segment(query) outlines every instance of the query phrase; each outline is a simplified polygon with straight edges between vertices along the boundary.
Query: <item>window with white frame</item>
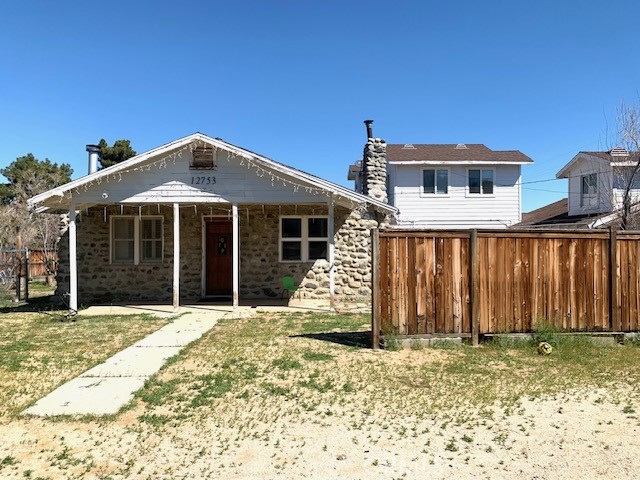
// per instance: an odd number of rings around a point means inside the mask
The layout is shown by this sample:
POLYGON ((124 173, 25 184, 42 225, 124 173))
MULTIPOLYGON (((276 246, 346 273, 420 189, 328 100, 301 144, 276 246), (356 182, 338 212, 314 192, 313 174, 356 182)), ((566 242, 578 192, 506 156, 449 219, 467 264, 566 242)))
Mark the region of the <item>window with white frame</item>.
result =
POLYGON ((328 258, 328 217, 324 216, 281 216, 280 221, 280 262, 305 262, 328 258))
POLYGON ((582 207, 588 207, 597 205, 598 201, 597 196, 597 173, 591 173, 593 174, 581 175, 581 195, 580 199, 582 207))
POLYGON ((111 221, 111 263, 120 264, 158 263, 162 261, 163 255, 163 216, 112 216, 111 221))
POLYGON ((448 194, 448 177, 449 173, 447 169, 424 169, 422 172, 422 194, 448 194))
POLYGON ((468 169, 468 188, 470 194, 481 194, 490 195, 494 193, 494 170, 490 169, 468 169))

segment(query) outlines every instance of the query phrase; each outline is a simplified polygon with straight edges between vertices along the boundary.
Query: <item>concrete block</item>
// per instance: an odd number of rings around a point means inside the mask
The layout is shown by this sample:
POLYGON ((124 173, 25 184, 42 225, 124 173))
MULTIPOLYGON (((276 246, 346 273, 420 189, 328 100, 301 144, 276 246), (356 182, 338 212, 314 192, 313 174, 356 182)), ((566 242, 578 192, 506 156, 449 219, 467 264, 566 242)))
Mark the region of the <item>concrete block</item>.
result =
POLYGON ((79 377, 68 382, 37 402, 25 411, 26 414, 41 416, 72 415, 105 415, 117 413, 119 409, 133 398, 134 393, 144 385, 146 377, 105 378, 89 377, 79 377))
POLYGON ((611 336, 594 336, 590 337, 591 341, 594 345, 601 346, 614 346, 618 344, 618 343, 615 337, 611 336))

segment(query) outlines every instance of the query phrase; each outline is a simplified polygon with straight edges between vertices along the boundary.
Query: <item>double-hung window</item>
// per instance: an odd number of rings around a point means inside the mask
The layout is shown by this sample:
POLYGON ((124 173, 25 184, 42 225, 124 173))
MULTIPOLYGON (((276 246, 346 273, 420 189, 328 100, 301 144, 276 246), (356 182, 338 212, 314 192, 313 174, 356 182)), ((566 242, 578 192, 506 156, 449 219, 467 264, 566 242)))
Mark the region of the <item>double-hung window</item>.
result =
POLYGON ((494 170, 490 169, 468 169, 468 188, 470 194, 481 194, 490 195, 494 193, 494 170))
POLYGON ((597 205, 598 200, 597 195, 597 173, 594 173, 581 176, 581 192, 580 203, 582 207, 588 207, 597 205))
POLYGON ((448 194, 448 170, 444 169, 424 169, 422 172, 422 194, 448 194))
POLYGON ((328 218, 325 216, 284 216, 280 218, 280 262, 305 262, 328 258, 328 218))
POLYGON ((111 263, 120 264, 157 263, 162 262, 163 254, 163 218, 159 216, 112 216, 111 221, 111 263))

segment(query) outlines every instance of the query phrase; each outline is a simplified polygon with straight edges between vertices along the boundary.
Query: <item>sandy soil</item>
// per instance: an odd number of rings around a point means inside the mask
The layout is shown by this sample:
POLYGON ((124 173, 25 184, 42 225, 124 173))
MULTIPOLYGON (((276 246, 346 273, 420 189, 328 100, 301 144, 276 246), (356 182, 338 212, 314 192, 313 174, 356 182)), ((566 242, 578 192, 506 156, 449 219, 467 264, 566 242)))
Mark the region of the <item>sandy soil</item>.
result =
MULTIPOLYGON (((267 413, 259 422, 251 421, 251 436, 240 434, 246 426, 240 418, 233 422, 224 421, 214 415, 204 416, 195 421, 183 420, 177 429, 168 424, 158 429, 138 422, 142 410, 130 410, 115 421, 83 422, 64 420, 19 419, 0 425, 0 460, 4 459, 0 472, 2 478, 127 478, 335 478, 364 479, 376 475, 382 478, 498 478, 519 479, 638 478, 640 444, 637 440, 639 427, 635 412, 624 413, 621 405, 602 401, 604 392, 595 392, 585 398, 571 397, 523 402, 514 410, 505 412, 496 407, 492 416, 485 413, 456 420, 433 418, 419 421, 409 418, 390 428, 372 415, 364 426, 337 412, 321 421, 306 411, 293 420, 288 416, 269 418, 269 407, 263 409, 267 413)), ((245 419, 254 414, 246 411, 245 419)))

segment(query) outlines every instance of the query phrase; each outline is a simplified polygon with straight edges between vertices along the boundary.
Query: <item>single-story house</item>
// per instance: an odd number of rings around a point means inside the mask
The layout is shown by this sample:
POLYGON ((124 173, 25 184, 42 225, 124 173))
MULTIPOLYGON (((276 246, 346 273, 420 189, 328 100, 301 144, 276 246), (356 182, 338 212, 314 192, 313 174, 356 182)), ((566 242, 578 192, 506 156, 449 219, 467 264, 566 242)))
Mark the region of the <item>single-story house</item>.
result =
MULTIPOLYGON (((235 307, 241 299, 282 297, 283 277, 292 276, 302 298, 327 298, 333 302, 370 296, 371 272, 370 247, 370 229, 389 221, 398 210, 381 199, 358 193, 219 139, 196 133, 141 154, 108 168, 97 170, 97 147, 88 144, 90 174, 29 199, 31 207, 39 212, 68 214, 68 227, 59 244, 60 265, 58 275, 58 293, 68 292, 71 310, 76 310, 79 304, 153 301, 172 302, 176 309, 181 302, 205 299, 229 299, 235 307)), ((369 139, 364 156, 367 162, 368 153, 379 140, 369 139)))

